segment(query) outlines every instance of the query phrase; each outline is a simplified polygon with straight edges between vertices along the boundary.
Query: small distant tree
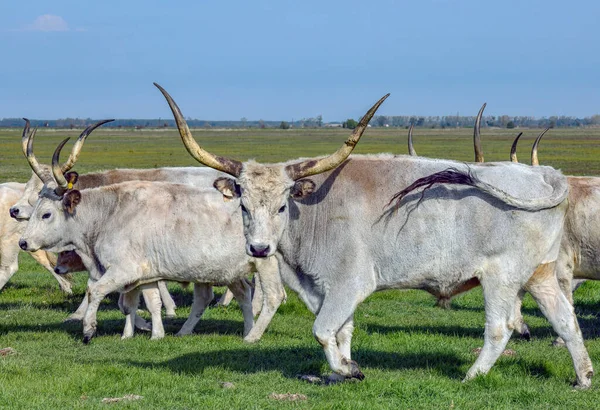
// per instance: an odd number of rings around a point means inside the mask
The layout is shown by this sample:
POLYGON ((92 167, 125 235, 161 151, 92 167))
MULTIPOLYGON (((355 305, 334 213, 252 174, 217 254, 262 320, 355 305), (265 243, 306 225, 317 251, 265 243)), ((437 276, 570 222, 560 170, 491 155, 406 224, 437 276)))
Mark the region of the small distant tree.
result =
POLYGON ((508 121, 506 125, 507 130, 508 129, 512 129, 515 128, 515 125, 514 121, 508 121))
POLYGON ((549 125, 550 128, 555 128, 556 126, 556 121, 554 120, 550 120, 549 125))
POLYGON ((265 129, 266 127, 265 123, 261 118, 258 123, 259 128, 261 129, 265 129))
POLYGON ((290 128, 290 126, 288 122, 284 121, 283 120, 280 124, 279 128, 282 129, 286 130, 290 128))
POLYGON ((318 115, 316 118, 316 122, 318 127, 322 127, 323 121, 322 115, 318 115))
POLYGON ((384 116, 377 116, 376 122, 379 127, 384 127, 387 121, 387 118, 384 116))
POLYGON ((247 119, 246 117, 242 117, 240 121, 241 121, 243 129, 244 128, 246 128, 247 124, 247 119))
POLYGON ((353 129, 358 125, 357 121, 356 121, 353 119, 349 119, 343 123, 344 128, 353 129))

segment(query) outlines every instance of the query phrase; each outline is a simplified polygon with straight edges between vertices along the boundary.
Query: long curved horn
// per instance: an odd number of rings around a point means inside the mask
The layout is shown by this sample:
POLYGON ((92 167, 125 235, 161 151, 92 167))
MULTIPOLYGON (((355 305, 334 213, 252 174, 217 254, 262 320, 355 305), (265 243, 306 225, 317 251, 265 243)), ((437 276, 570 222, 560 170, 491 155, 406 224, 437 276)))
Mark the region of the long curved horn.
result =
POLYGON ((327 157, 318 160, 310 159, 295 164, 291 164, 285 167, 288 176, 293 180, 297 180, 309 176, 321 173, 327 171, 336 167, 340 164, 350 155, 366 128, 369 122, 379 107, 390 94, 388 93, 372 106, 362 118, 351 135, 337 151, 327 157))
POLYGON ((69 171, 73 167, 77 160, 79 156, 82 147, 84 143, 87 136, 94 130, 100 126, 106 123, 114 121, 114 119, 107 119, 91 125, 84 130, 80 135, 76 141, 73 147, 70 155, 67 161, 62 165, 61 170, 63 173, 69 171))
POLYGON ((417 154, 413 146, 412 134, 413 128, 414 123, 411 123, 408 133, 408 145, 409 155, 412 156, 417 156, 417 154))
POLYGON ((476 119, 474 129, 473 141, 474 141, 475 162, 484 162, 484 158, 482 149, 481 145, 480 132, 480 125, 482 117, 483 112, 486 106, 486 103, 484 103, 478 113, 476 119))
POLYGON ((523 133, 524 132, 520 132, 513 142, 510 153, 510 161, 514 163, 518 163, 516 152, 518 142, 523 133))
POLYGON ((55 190, 55 193, 60 196, 64 194, 68 187, 68 183, 64 175, 61 167, 59 161, 60 152, 64 146, 70 138, 66 137, 58 146, 54 152, 52 159, 52 171, 55 179, 58 186, 55 190))
POLYGON ((43 171, 41 166, 38 162, 33 152, 33 143, 37 128, 34 128, 30 134, 28 138, 26 149, 26 153, 25 154, 29 164, 32 169, 37 176, 41 179, 44 184, 51 182, 51 179, 48 174, 43 171))
POLYGON ((21 141, 23 154, 27 157, 27 149, 29 138, 30 125, 30 121, 26 118, 22 119, 26 122, 24 128, 22 135, 22 139, 21 141))
POLYGON ((551 127, 548 127, 537 137, 532 147, 531 158, 531 165, 534 166, 539 166, 539 164, 537 152, 538 146, 541 139, 544 135, 550 128, 551 127))
POLYGON ((238 161, 212 154, 200 147, 194 139, 184 118, 179 108, 167 91, 156 83, 153 83, 161 92, 166 99, 173 114, 178 127, 179 132, 184 145, 192 157, 202 164, 229 174, 237 178, 240 174, 242 169, 242 163, 238 161))

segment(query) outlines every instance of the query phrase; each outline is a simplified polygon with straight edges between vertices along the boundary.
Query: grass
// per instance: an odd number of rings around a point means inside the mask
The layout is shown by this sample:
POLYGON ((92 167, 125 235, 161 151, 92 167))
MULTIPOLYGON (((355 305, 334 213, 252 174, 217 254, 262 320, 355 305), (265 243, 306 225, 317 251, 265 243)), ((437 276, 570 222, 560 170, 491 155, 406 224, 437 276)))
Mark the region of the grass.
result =
MULTIPOLYGON (((352 353, 366 376, 365 381, 326 386, 307 384, 296 377, 301 374, 327 374, 329 370, 321 348, 311 335, 313 316, 291 290, 287 303, 281 307, 260 343, 249 345, 242 342, 242 315, 235 301, 229 308, 209 308, 193 336, 178 338, 173 336, 188 315, 192 290, 169 285, 179 307, 177 319, 165 320, 166 339, 150 342, 148 334, 137 332, 133 339, 120 341, 123 319, 117 308, 115 296, 105 300, 98 315, 100 332, 88 347, 81 344, 81 325, 61 322, 76 308, 85 291, 85 274, 75 274, 74 296, 68 298, 59 291, 55 280, 26 254, 21 254, 20 270, 0 293, 0 348, 12 347, 17 354, 0 357, 0 408, 20 409, 55 408, 316 408, 559 408, 563 407, 596 408, 600 398, 598 387, 585 392, 571 390, 574 371, 567 351, 549 346, 554 336, 549 325, 529 296, 525 300, 523 313, 532 331, 533 341, 510 340, 508 347, 516 352, 515 356, 501 357, 488 375, 464 384, 460 381, 476 357, 472 350, 483 345, 484 310, 479 288, 455 299, 449 312, 435 307, 433 297, 421 291, 387 291, 374 294, 358 307, 352 353), (293 402, 271 399, 271 393, 300 393, 307 399, 293 402), (103 398, 122 397, 128 394, 142 395, 141 400, 108 404, 100 403, 103 398), (223 382, 233 382, 233 389, 222 388, 223 382)), ((75 168, 81 172, 118 167, 141 167, 195 165, 173 131, 98 130, 89 139, 75 168)), ((201 130, 193 131, 201 145, 220 155, 269 161, 328 153, 340 146, 348 132, 343 130, 257 130, 231 131, 201 130)), ((559 167, 569 174, 600 174, 600 130, 552 130, 540 146, 540 162, 559 167)), ((415 130, 415 148, 420 155, 470 161, 472 157, 471 130, 415 130)), ((577 314, 594 364, 600 359, 600 328, 596 325, 600 302, 600 284, 587 282, 575 294, 577 314)), ((25 181, 31 173, 20 152, 19 129, 0 132, 0 174, 3 180, 25 181)), ((356 149, 360 152, 406 153, 406 130, 370 129, 356 149)), ((482 133, 486 161, 507 159, 514 131, 483 129, 482 133)), ((35 143, 39 161, 47 161, 59 139, 78 133, 41 130, 35 143)), ((539 130, 526 130, 519 157, 528 160, 530 143, 539 130)))

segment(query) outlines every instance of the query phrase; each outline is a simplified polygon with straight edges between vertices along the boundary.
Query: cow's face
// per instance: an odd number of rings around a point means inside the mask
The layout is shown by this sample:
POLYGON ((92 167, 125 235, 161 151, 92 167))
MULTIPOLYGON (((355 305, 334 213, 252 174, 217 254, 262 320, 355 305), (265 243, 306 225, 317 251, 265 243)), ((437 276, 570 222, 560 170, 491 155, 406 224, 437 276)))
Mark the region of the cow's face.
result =
POLYGON ((295 199, 299 199, 311 193, 314 187, 314 183, 306 179, 294 182, 287 174, 283 166, 273 165, 275 166, 262 165, 251 161, 244 164, 244 169, 237 181, 230 178, 218 178, 213 185, 228 199, 239 197, 244 226, 244 232, 246 240, 246 251, 250 256, 259 257, 267 257, 273 255, 289 221, 289 206, 290 196, 295 199))
POLYGON ((81 199, 80 191, 72 190, 66 193, 60 198, 52 198, 44 195, 44 192, 53 192, 48 188, 44 188, 37 202, 34 207, 30 218, 24 233, 19 242, 21 249, 31 252, 41 249, 51 250, 50 249, 58 250, 67 243, 65 242, 67 225, 65 221, 75 213, 75 208, 81 199))
MULTIPOLYGON (((9 211, 12 218, 19 220, 28 220, 38 199, 39 192, 40 192, 44 185, 41 179, 33 172, 31 177, 26 184, 23 196, 11 207, 9 211)), ((49 166, 43 166, 46 173, 48 174, 49 179, 52 175, 49 166)))
POLYGON ((238 179, 222 178, 215 181, 215 187, 224 194, 225 198, 240 197, 246 241, 246 251, 250 256, 265 257, 273 255, 289 221, 288 196, 307 195, 314 189, 314 182, 302 178, 318 174, 333 169, 343 163, 353 150, 374 114, 389 94, 383 97, 367 111, 350 136, 338 150, 329 156, 316 159, 306 159, 287 164, 261 165, 253 161, 243 162, 212 154, 200 147, 193 137, 182 113, 172 97, 158 84, 154 83, 166 99, 173 114, 182 140, 188 151, 196 160, 205 165, 229 174, 238 179))
POLYGON ((73 250, 59 252, 56 265, 53 271, 58 274, 66 274, 74 272, 83 271, 87 270, 81 259, 77 253, 73 250))

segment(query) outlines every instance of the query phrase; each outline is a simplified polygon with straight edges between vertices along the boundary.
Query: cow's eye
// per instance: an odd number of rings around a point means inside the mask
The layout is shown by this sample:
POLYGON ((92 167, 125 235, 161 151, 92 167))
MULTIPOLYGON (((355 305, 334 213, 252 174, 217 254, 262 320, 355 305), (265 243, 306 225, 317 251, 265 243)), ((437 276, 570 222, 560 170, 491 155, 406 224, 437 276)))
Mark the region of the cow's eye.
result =
POLYGON ((49 213, 46 213, 42 215, 42 219, 46 219, 50 218, 51 214, 52 213, 47 212, 49 213))
POLYGON ((286 208, 286 205, 283 205, 279 210, 278 212, 281 213, 285 212, 286 208))
POLYGON ((248 212, 246 208, 242 203, 241 205, 241 209, 243 213, 247 213, 248 212))

